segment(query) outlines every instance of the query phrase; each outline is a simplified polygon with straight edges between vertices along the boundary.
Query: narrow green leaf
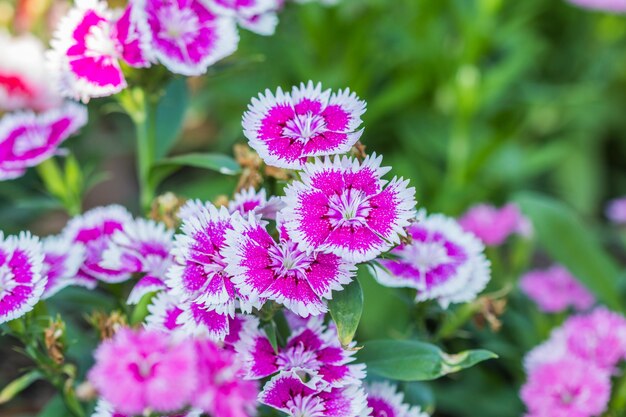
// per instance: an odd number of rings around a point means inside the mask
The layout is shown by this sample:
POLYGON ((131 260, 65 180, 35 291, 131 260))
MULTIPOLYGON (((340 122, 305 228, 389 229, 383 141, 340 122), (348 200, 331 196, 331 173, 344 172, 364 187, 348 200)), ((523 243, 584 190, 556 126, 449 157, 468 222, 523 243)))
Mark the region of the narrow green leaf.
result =
POLYGON ((484 350, 471 350, 451 355, 444 352, 435 345, 412 340, 378 340, 365 343, 365 347, 356 354, 359 361, 367 364, 368 372, 379 376, 402 381, 418 381, 433 380, 450 373, 454 373, 488 359, 497 358, 494 353, 484 350))
POLYGON ((358 280, 354 279, 349 285, 345 286, 343 290, 334 292, 332 299, 328 301, 329 310, 332 318, 336 324, 340 343, 344 348, 348 348, 353 339, 359 324, 362 315, 364 298, 362 289, 358 280))
POLYGON ((69 155, 65 161, 65 179, 68 189, 72 192, 74 196, 80 196, 82 191, 84 182, 82 172, 77 160, 73 155, 69 155))
POLYGON ((149 312, 148 307, 150 303, 156 292, 149 292, 142 297, 137 304, 134 309, 132 313, 130 321, 131 325, 137 325, 143 322, 149 312))
POLYGON ((276 324, 272 321, 270 321, 263 326, 263 328, 268 338, 273 349, 276 354, 278 353, 277 331, 276 324))
POLYGON ((167 86, 164 94, 160 101, 156 111, 156 132, 155 155, 157 160, 165 157, 172 147, 181 132, 189 98, 188 89, 186 79, 181 77, 173 79, 167 86))
POLYGON ((157 184, 165 178, 184 166, 200 168, 212 170, 227 175, 235 175, 241 173, 241 168, 235 160, 227 155, 210 153, 193 153, 167 158, 157 162, 153 167, 150 176, 152 181, 157 184))
POLYGON ((72 415, 65 405, 60 395, 61 394, 56 394, 45 406, 37 416, 38 417, 68 417, 72 415))
POLYGON ((620 277, 619 268, 603 249, 589 229, 573 210, 557 200, 542 195, 530 193, 521 193, 516 199, 520 205, 524 214, 530 217, 539 242, 542 247, 552 258, 566 267, 595 294, 599 300, 614 309, 620 309, 621 304, 619 287, 620 277))
POLYGON ((42 378, 43 377, 40 372, 36 370, 32 370, 11 382, 5 388, 0 391, 0 405, 8 402, 25 389, 29 387, 32 383, 42 378))

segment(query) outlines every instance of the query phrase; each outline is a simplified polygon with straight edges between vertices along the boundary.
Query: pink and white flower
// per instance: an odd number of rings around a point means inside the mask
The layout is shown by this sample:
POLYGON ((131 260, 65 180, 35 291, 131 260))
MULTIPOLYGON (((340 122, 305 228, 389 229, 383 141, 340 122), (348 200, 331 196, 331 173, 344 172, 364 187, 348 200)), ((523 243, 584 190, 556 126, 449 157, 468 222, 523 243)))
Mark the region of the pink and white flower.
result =
POLYGON ((181 326, 181 329, 185 334, 202 337, 207 337, 215 341, 223 341, 230 332, 230 317, 234 316, 234 304, 233 307, 233 313, 222 311, 218 311, 212 306, 208 306, 201 302, 187 300, 179 305, 182 311, 176 322, 181 326))
POLYGON ((279 226, 280 241, 276 243, 263 224, 251 214, 247 221, 241 219, 233 222, 233 228, 226 233, 227 248, 224 252, 226 263, 225 271, 232 276, 232 281, 238 290, 255 306, 259 307, 268 299, 276 301, 300 316, 317 315, 327 311, 327 307, 323 299, 332 299, 332 291, 338 291, 353 280, 356 269, 354 265, 331 253, 313 252, 307 253, 299 249, 296 241, 292 240, 283 228, 279 226))
POLYGON ((567 0, 572 4, 589 9, 604 10, 604 11, 620 13, 626 12, 626 0, 567 0))
POLYGON ((291 93, 285 93, 279 87, 274 95, 269 89, 257 98, 253 98, 243 118, 244 133, 250 145, 268 165, 284 168, 302 169, 308 157, 347 153, 362 135, 362 129, 358 130, 361 124, 361 116, 365 111, 366 104, 347 89, 333 93, 329 90, 322 91, 322 86, 309 81, 307 85, 303 83, 299 87, 293 87, 291 93))
POLYGON ((534 270, 527 273, 521 277, 520 284, 522 291, 534 301, 543 312, 558 312, 566 310, 570 306, 579 311, 583 311, 592 307, 595 302, 595 298, 568 270, 561 266, 556 265, 544 270, 534 270))
POLYGON ((260 189, 257 193, 254 189, 254 187, 248 187, 250 188, 239 191, 229 203, 228 208, 231 213, 237 212, 244 216, 251 212, 258 215, 266 219, 276 219, 276 215, 284 206, 284 204, 280 198, 273 196, 268 199, 267 198, 265 189, 260 189))
POLYGON ((47 279, 46 284, 42 298, 46 299, 54 295, 62 289, 75 283, 75 277, 84 260, 85 254, 84 248, 80 245, 76 245, 61 235, 62 236, 51 236, 43 239, 42 245, 44 257, 42 273, 47 279))
MULTIPOLYGON (((110 404, 103 400, 99 400, 96 405, 94 413, 91 417, 133 417, 133 414, 127 414, 116 412, 110 404)), ((202 410, 197 409, 193 409, 183 414, 169 415, 164 415, 159 417, 201 417, 202 413, 202 410)))
POLYGON ((239 40, 235 22, 232 17, 219 15, 211 10, 201 0, 136 0, 134 11, 141 32, 147 35, 152 50, 156 58, 171 71, 175 73, 190 76, 200 75, 206 72, 209 66, 235 52, 239 40))
POLYGON ((400 237, 406 235, 405 229, 415 216, 415 188, 408 188, 408 180, 395 177, 388 183, 381 177, 391 169, 381 166, 382 158, 374 154, 367 157, 360 163, 356 160, 347 157, 321 160, 306 164, 301 176, 301 181, 295 181, 286 188, 284 200, 286 207, 282 212, 285 220, 285 227, 292 240, 298 243, 299 249, 306 252, 319 251, 335 254, 350 262, 363 262, 371 260, 400 243, 400 237))
POLYGON ((42 266, 44 257, 42 248, 39 239, 27 233, 22 233, 17 236, 9 236, 5 238, 2 232, 0 232, 0 324, 19 317, 32 310, 35 305, 40 299, 43 293, 47 280, 42 273, 42 266))
POLYGON ((417 221, 407 228, 412 242, 402 244, 392 250, 391 254, 395 259, 378 259, 378 266, 372 267, 376 280, 384 285, 392 287, 407 287, 417 289, 416 301, 435 299, 443 306, 447 306, 451 303, 460 303, 472 300, 484 289, 490 278, 490 265, 484 254, 484 245, 472 234, 464 231, 455 220, 440 214, 427 215, 422 209, 417 216, 417 221))
POLYGON ((112 237, 117 231, 125 229, 133 220, 131 215, 124 207, 117 205, 111 205, 92 209, 83 214, 72 219, 66 227, 63 233, 67 239, 84 247, 86 256, 77 276, 77 281, 83 285, 91 288, 95 286, 98 280, 110 283, 116 283, 126 281, 132 275, 127 271, 110 269, 101 266, 103 253, 108 247, 112 237))
POLYGON ((428 414, 421 412, 420 407, 416 406, 410 406, 404 402, 404 395, 400 392, 398 392, 396 387, 385 380, 384 382, 374 382, 365 386, 365 391, 367 395, 367 405, 371 410, 371 414, 366 415, 373 417, 428 417, 428 414))
POLYGON ((484 245, 494 246, 503 244, 509 236, 515 233, 519 234, 523 236, 528 236, 532 234, 532 225, 528 219, 524 217, 517 205, 511 203, 499 208, 486 204, 479 204, 472 207, 459 219, 459 223, 463 229, 474 234, 483 241, 484 245))
POLYGON ((318 391, 304 383, 295 372, 283 372, 272 378, 264 387, 259 397, 260 402, 281 411, 292 417, 308 416, 359 417, 366 408, 366 396, 361 387, 353 385, 339 388, 333 388, 327 391, 318 391))
POLYGON ((0 55, 2 59, 0 63, 0 111, 11 111, 27 109, 37 111, 45 111, 61 105, 61 99, 49 81, 49 74, 46 70, 45 65, 44 46, 39 39, 29 34, 22 35, 18 37, 12 37, 4 31, 0 30, 0 55))
POLYGON ((0 120, 0 181, 20 177, 26 172, 27 168, 35 166, 58 153, 58 146, 79 129, 87 123, 87 110, 82 106, 71 103, 67 103, 61 107, 38 114, 28 111, 23 111, 6 114, 0 120))
POLYGON ((239 25, 247 29, 260 35, 268 36, 273 34, 278 23, 276 12, 280 6, 278 0, 207 0, 209 7, 218 14, 232 17, 236 19, 239 25))
POLYGON ((365 376, 365 364, 350 364, 354 361, 353 350, 342 348, 338 340, 335 326, 325 327, 321 320, 312 320, 309 326, 301 328, 290 336, 285 346, 280 348, 275 352, 265 332, 256 326, 251 326, 245 329, 235 347, 244 365, 247 379, 261 379, 279 372, 289 372, 293 371, 302 377, 307 377, 307 385, 319 390, 323 390, 350 385, 360 385, 365 376))
POLYGON ((180 302, 178 299, 167 292, 160 292, 152 298, 150 303, 147 308, 149 313, 145 320, 145 326, 147 329, 165 332, 172 332, 182 327, 182 324, 177 320, 183 311, 180 307, 180 302))
POLYGON ((135 14, 132 10, 136 7, 134 1, 130 1, 119 17, 115 22, 115 37, 119 45, 121 59, 130 66, 138 68, 150 67, 153 60, 148 36, 140 31, 135 14))

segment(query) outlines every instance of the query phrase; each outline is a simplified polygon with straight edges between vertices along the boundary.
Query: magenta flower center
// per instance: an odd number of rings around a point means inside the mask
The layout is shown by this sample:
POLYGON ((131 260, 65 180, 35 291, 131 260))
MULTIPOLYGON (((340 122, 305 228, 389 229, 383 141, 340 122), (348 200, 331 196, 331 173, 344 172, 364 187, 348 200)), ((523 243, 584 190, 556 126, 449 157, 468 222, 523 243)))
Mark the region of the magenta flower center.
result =
POLYGON ((297 114, 294 118, 287 121, 283 130, 283 136, 300 141, 304 143, 308 142, 313 137, 319 136, 326 128, 326 124, 324 118, 319 115, 308 112, 305 114, 297 114))
POLYGON ((299 250, 296 242, 284 242, 280 245, 274 246, 269 249, 271 257, 271 266, 275 271, 276 274, 282 278, 287 277, 291 277, 303 279, 307 270, 310 266, 312 262, 311 257, 304 252, 299 250))
POLYGON ((333 194, 329 199, 328 210, 327 215, 329 219, 331 226, 335 227, 354 226, 358 226, 366 223, 370 212, 371 206, 369 202, 369 197, 361 191, 353 189, 348 189, 339 194, 333 194))
POLYGON ((279 353, 277 360, 278 367, 282 369, 292 369, 296 368, 313 369, 318 369, 320 365, 315 352, 307 349, 301 344, 296 345, 298 346, 293 346, 279 353))
POLYGON ((159 21, 163 23, 163 27, 159 33, 159 37, 165 39, 169 39, 177 43, 181 41, 182 45, 193 41, 193 37, 197 34, 201 27, 198 17, 190 8, 178 8, 174 4, 159 11, 159 21))

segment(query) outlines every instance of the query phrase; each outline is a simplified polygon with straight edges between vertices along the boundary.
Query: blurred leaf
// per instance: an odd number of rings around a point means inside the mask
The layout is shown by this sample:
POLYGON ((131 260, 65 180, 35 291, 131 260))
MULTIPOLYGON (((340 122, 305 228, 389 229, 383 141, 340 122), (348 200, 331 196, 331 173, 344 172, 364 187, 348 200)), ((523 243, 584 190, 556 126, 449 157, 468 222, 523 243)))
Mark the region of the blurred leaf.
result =
POLYGON ((42 374, 37 370, 33 370, 10 382, 5 388, 0 391, 0 404, 3 404, 9 401, 25 389, 29 387, 32 383, 42 378, 42 374))
POLYGON ((67 186, 70 191, 76 196, 80 196, 83 189, 83 177, 80 166, 78 162, 74 156, 69 154, 65 161, 65 177, 67 186))
POLYGON ((468 368, 480 362, 498 357, 494 353, 484 350, 470 350, 455 354, 447 354, 435 345, 413 340, 378 340, 365 343, 364 348, 357 353, 358 360, 366 364, 368 372, 382 377, 404 381, 420 381, 436 379, 447 374, 457 372, 463 369, 468 368))
POLYGON ((71 417, 72 415, 65 406, 63 401, 60 395, 56 394, 46 405, 36 417, 71 417))
POLYGON ((172 147, 181 132, 189 99, 189 94, 186 79, 182 77, 172 80, 166 87, 165 92, 158 105, 156 112, 156 138, 155 155, 157 160, 165 157, 172 147))
POLYGON ((158 184, 165 178, 184 166, 213 170, 225 175, 235 175, 241 172, 241 168, 235 160, 227 155, 210 153, 190 153, 161 160, 154 165, 151 172, 151 180, 158 184))
POLYGON ((615 309, 621 309, 619 286, 620 275, 618 267, 602 248, 589 229, 577 215, 574 211, 562 203, 550 197, 532 193, 521 193, 516 198, 524 213, 531 219, 540 244, 554 260, 562 264, 566 267, 597 296, 598 300, 615 309))
POLYGON ((359 324, 363 310, 363 292, 358 279, 355 278, 350 284, 344 287, 342 291, 334 291, 332 299, 328 301, 328 305, 332 319, 336 323, 339 340, 342 346, 348 348, 353 339, 359 324))
POLYGON ((272 321, 270 321, 263 326, 263 328, 268 338, 273 349, 276 354, 278 353, 277 330, 276 324, 272 321))

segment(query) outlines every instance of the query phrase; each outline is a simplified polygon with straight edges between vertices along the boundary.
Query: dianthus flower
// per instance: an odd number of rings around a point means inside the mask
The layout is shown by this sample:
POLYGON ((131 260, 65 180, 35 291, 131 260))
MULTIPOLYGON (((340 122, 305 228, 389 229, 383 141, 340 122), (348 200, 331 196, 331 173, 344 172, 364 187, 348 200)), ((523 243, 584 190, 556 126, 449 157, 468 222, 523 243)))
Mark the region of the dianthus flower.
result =
POLYGON ((366 104, 347 89, 333 93, 329 90, 322 91, 322 86, 309 81, 307 85, 303 84, 293 88, 291 93, 284 93, 279 87, 274 95, 269 90, 253 99, 243 117, 244 134, 249 139, 249 144, 267 164, 281 168, 302 169, 308 157, 347 153, 361 136, 363 130, 357 130, 361 124, 361 116, 365 111, 366 104))
POLYGON ((613 199, 607 205, 605 212, 607 218, 613 223, 621 225, 626 224, 626 196, 621 198, 613 199))
POLYGON ((218 341, 222 341, 230 333, 229 318, 234 315, 235 303, 232 308, 233 313, 216 311, 213 306, 208 306, 202 302, 186 300, 180 304, 182 312, 176 322, 181 324, 181 330, 186 334, 195 336, 208 337, 213 340, 218 341))
POLYGON ((211 65, 236 51, 239 38, 237 33, 236 24, 232 17, 219 15, 209 9, 203 1, 197 0, 180 1, 174 0, 136 0, 134 12, 136 15, 140 30, 145 36, 155 57, 172 72, 189 76, 200 75, 206 72, 207 68, 211 65))
POLYGON ((531 415, 557 417, 589 417, 601 415, 606 409, 610 396, 611 389, 610 374, 606 371, 578 358, 566 358, 553 362, 536 366, 528 376, 528 380, 521 390, 521 396, 531 415))
POLYGON ((114 270, 100 266, 103 253, 107 248, 112 237, 118 230, 122 230, 133 221, 132 216, 124 207, 117 205, 111 205, 92 209, 72 219, 63 231, 65 237, 71 241, 84 247, 86 258, 76 278, 79 282, 88 287, 94 287, 98 280, 110 283, 122 282, 130 278, 131 274, 126 271, 114 270))
POLYGON ((485 204, 480 204, 470 208, 459 220, 459 223, 463 229, 474 234, 482 240, 485 245, 492 246, 501 245, 511 235, 515 233, 523 235, 529 235, 532 231, 532 227, 528 219, 522 215, 516 204, 508 204, 500 208, 485 204))
POLYGON ((525 356, 523 361, 526 372, 530 373, 537 367, 544 364, 558 361, 564 358, 570 354, 567 347, 566 335, 562 327, 560 327, 553 330, 548 339, 528 352, 525 356))
MULTIPOLYGON (((103 400, 99 400, 96 405, 94 413, 91 417, 133 417, 133 414, 126 414, 117 412, 110 404, 103 400)), ((160 417, 201 417, 202 413, 202 410, 197 409, 193 409, 183 414, 177 414, 171 415, 171 414, 159 416, 160 417)))
POLYGON ((183 311, 180 307, 180 303, 178 299, 167 292, 160 292, 152 298, 150 303, 147 308, 149 313, 146 317, 145 322, 145 328, 165 332, 170 332, 181 328, 182 324, 177 321, 183 311))
POLYGON ((175 341, 169 334, 145 330, 134 331, 129 329, 122 329, 111 339, 104 341, 95 352, 96 363, 89 373, 88 378, 101 395, 115 410, 125 414, 136 415, 141 414, 148 408, 157 412, 174 412, 188 405, 192 393, 198 385, 197 358, 194 343, 189 340, 175 341))
POLYGON ((309 416, 330 417, 360 417, 366 410, 366 396, 361 387, 354 385, 322 391, 316 390, 303 382, 295 371, 281 373, 271 379, 265 386, 259 397, 259 402, 284 412, 291 417, 309 416))
POLYGON ((364 262, 375 258, 385 251, 400 243, 400 237, 406 235, 404 228, 409 225, 415 214, 415 188, 408 188, 408 181, 394 177, 389 183, 381 178, 391 168, 381 167, 382 157, 372 154, 359 163, 356 159, 335 157, 334 161, 328 158, 305 164, 300 181, 295 181, 286 188, 284 200, 286 206, 282 211, 284 217, 286 230, 293 241, 298 242, 298 248, 304 252, 319 251, 335 254, 350 262, 364 262))
POLYGON ((208 0, 209 7, 218 14, 222 15, 231 16, 236 19, 239 25, 247 29, 260 35, 272 35, 278 23, 276 12, 279 7, 278 0, 208 0))
POLYGON ((243 371, 234 352, 230 350, 223 349, 208 340, 201 340, 196 342, 196 348, 198 360, 197 369, 199 377, 197 387, 192 399, 193 406, 203 410, 210 415, 222 417, 250 417, 256 415, 256 403, 258 391, 258 386, 257 382, 242 379, 243 371))
POLYGON ((87 110, 82 106, 71 103, 67 103, 63 106, 38 114, 28 111, 22 111, 6 114, 0 119, 0 180, 12 179, 22 176, 29 167, 33 167, 53 156, 59 152, 58 146, 87 123, 87 110))
POLYGON ((112 236, 107 247, 102 256, 101 266, 108 269, 130 273, 143 273, 144 275, 136 284, 129 296, 128 304, 136 304, 145 294, 166 288, 164 281, 166 272, 174 260, 170 254, 173 246, 173 231, 166 228, 164 224, 140 218, 126 224, 123 229, 117 230, 112 236))
POLYGON ((238 353, 244 365, 247 379, 261 379, 279 372, 295 371, 301 377, 307 377, 308 381, 307 385, 320 390, 335 387, 341 387, 349 385, 360 385, 365 376, 365 366, 361 364, 350 364, 354 359, 354 351, 342 348, 338 341, 337 333, 334 327, 325 328, 320 318, 312 320, 308 327, 303 327, 292 333, 285 346, 280 348, 275 352, 265 332, 256 326, 249 327, 242 332, 240 340, 235 345, 235 349, 238 353))
POLYGON ((85 254, 84 248, 80 245, 74 244, 65 237, 66 236, 51 236, 43 239, 42 244, 44 256, 42 274, 47 280, 42 298, 45 299, 51 297, 65 287, 75 284, 75 277, 79 269, 83 262, 85 254))
POLYGON ((584 8, 600 10, 611 12, 615 12, 619 13, 626 12, 626 0, 567 0, 573 4, 584 8))
POLYGON ((327 311, 327 307, 323 299, 332 299, 332 291, 340 290, 353 279, 356 269, 354 265, 331 253, 312 252, 306 253, 299 249, 296 241, 292 240, 283 227, 279 227, 280 242, 276 243, 263 224, 251 215, 246 222, 242 219, 233 222, 233 228, 226 233, 227 248, 224 252, 226 264, 225 271, 232 276, 232 281, 241 294, 245 295, 251 303, 258 307, 267 299, 276 301, 300 316, 317 315, 327 311))
POLYGON ((422 412, 418 406, 410 406, 404 402, 404 395, 396 390, 398 389, 387 381, 382 382, 374 382, 365 386, 365 391, 367 395, 367 404, 371 411, 370 417, 429 417, 426 413, 422 412))
POLYGON ((490 270, 489 263, 484 254, 484 245, 472 234, 464 231, 455 220, 440 214, 427 215, 422 209, 417 217, 417 221, 407 228, 411 243, 403 243, 391 251, 392 258, 378 260, 379 266, 373 267, 375 277, 381 284, 392 287, 407 287, 417 289, 416 301, 435 299, 443 306, 453 303, 467 302, 475 298, 485 287, 490 278, 490 270))
POLYGON ((27 34, 16 37, 12 37, 4 31, 0 30, 0 55, 2 59, 0 63, 0 111, 10 111, 26 109, 37 111, 45 111, 61 105, 61 99, 49 81, 49 75, 45 67, 44 47, 41 41, 32 35, 27 34))
POLYGON ((564 311, 570 306, 580 311, 586 310, 592 307, 595 302, 595 298, 568 270, 561 266, 556 265, 544 270, 534 270, 527 273, 521 277, 519 285, 523 292, 535 302, 542 311, 551 313, 564 311))
POLYGON ((251 212, 258 215, 266 219, 276 219, 277 212, 284 207, 284 204, 280 198, 273 196, 268 199, 267 200, 266 191, 262 189, 256 193, 253 187, 248 187, 250 188, 239 191, 228 204, 228 208, 231 213, 238 212, 242 215, 246 215, 251 212))
POLYGON ((2 232, 0 232, 0 324, 19 317, 32 310, 43 294, 47 279, 42 273, 43 253, 39 239, 27 233, 22 233, 18 236, 9 236, 5 238, 2 232))

